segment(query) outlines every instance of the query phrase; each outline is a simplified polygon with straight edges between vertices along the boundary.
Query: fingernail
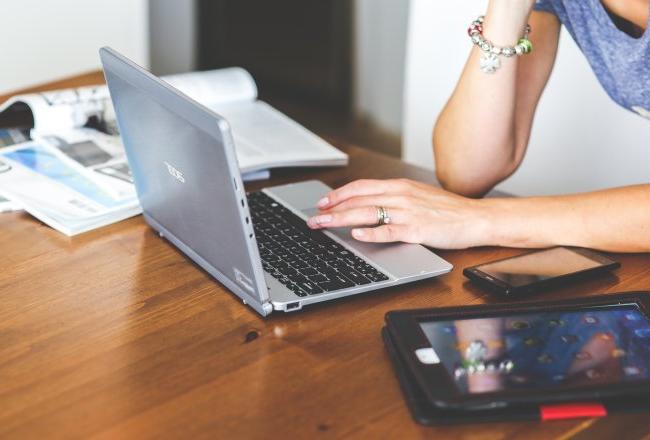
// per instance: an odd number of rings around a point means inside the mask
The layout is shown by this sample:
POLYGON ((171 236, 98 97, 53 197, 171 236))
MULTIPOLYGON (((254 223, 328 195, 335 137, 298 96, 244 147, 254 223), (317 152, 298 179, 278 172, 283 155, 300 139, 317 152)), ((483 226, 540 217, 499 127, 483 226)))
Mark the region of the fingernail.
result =
POLYGON ((321 208, 327 206, 329 203, 329 199, 328 197, 324 197, 317 202, 317 207, 321 208))
POLYGON ((313 227, 317 227, 317 226, 329 223, 333 220, 331 215, 321 215, 323 216, 318 216, 310 218, 307 222, 309 226, 313 227))
POLYGON ((358 238, 362 238, 364 235, 364 231, 360 229, 353 229, 352 232, 353 237, 358 238))
POLYGON ((323 216, 318 216, 313 218, 313 219, 315 223, 320 225, 330 223, 332 220, 332 216, 330 215, 321 215, 323 216))

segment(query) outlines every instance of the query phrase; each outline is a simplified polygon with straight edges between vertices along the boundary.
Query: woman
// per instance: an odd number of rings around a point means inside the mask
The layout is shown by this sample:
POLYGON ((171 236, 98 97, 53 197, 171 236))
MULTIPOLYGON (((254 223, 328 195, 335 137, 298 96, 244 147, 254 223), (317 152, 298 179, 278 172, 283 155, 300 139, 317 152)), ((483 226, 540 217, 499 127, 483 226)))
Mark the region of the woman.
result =
MULTIPOLYGON (((606 91, 620 105, 647 116, 650 109, 650 37, 648 28, 650 0, 491 0, 484 18, 473 23, 469 31, 475 46, 453 94, 437 121, 433 139, 438 178, 445 190, 406 180, 357 181, 333 191, 318 203, 321 213, 308 221, 312 228, 353 226, 352 235, 358 240, 372 242, 400 241, 423 244, 437 248, 461 248, 488 245, 534 248, 558 245, 577 246, 619 252, 650 252, 650 185, 639 185, 582 194, 549 197, 477 199, 516 171, 524 158, 536 107, 554 64, 561 24, 565 25, 577 41, 606 91), (532 30, 528 42, 527 22, 532 30), (535 50, 528 54, 531 41, 535 50)), ((647 145, 649 139, 639 139, 647 145)))

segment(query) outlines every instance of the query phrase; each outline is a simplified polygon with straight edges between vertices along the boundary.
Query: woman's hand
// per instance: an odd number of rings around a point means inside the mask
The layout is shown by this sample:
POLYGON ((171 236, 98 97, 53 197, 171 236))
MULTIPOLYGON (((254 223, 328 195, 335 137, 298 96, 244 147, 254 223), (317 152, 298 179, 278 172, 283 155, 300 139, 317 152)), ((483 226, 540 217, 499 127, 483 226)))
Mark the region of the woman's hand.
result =
POLYGON ((470 247, 488 244, 488 226, 490 215, 482 200, 469 199, 425 184, 405 179, 396 180, 358 180, 331 192, 317 204, 322 213, 308 220, 308 225, 313 229, 343 227, 353 227, 352 236, 359 241, 372 242, 394 242, 398 241, 423 244, 431 247, 449 249, 470 247), (390 224, 378 226, 378 207, 385 207, 391 220, 390 224))

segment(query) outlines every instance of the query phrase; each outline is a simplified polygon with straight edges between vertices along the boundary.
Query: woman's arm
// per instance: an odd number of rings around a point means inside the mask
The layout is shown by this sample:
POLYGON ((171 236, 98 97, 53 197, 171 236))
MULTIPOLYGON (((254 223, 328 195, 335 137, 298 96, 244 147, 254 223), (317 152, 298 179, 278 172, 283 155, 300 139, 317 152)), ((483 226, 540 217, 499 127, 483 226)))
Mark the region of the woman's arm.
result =
POLYGON ((486 38, 501 47, 512 45, 522 36, 527 20, 533 29, 530 38, 534 45, 533 53, 524 56, 508 58, 501 57, 502 67, 493 74, 483 73, 479 68, 480 49, 474 47, 457 86, 449 101, 438 118, 434 132, 433 140, 437 177, 444 187, 454 192, 468 196, 481 196, 514 172, 522 161, 529 139, 535 109, 552 70, 557 50, 560 28, 559 20, 552 14, 541 12, 530 13, 535 0, 492 0, 485 18, 484 33, 486 38))
POLYGON ((578 246, 617 252, 650 252, 650 185, 632 186, 574 195, 546 197, 485 200, 492 212, 491 226, 492 244, 516 247, 545 247, 555 245, 563 245, 578 246))
POLYGON ((574 195, 545 197, 471 199, 414 181, 401 180, 362 180, 353 182, 329 193, 318 205, 323 212, 307 222, 314 229, 323 228, 353 226, 352 236, 361 241, 376 242, 390 242, 399 241, 424 244, 436 248, 453 249, 492 245, 528 248, 550 247, 556 245, 577 246, 617 252, 650 252, 650 185, 641 185, 574 195), (387 208, 392 223, 376 227, 378 205, 387 208))

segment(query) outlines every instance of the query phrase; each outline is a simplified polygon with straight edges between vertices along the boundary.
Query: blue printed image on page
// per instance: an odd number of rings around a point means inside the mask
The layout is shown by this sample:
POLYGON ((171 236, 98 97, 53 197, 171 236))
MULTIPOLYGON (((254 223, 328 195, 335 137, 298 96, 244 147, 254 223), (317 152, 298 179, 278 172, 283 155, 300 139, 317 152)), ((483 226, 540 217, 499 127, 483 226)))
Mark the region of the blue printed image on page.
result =
POLYGON ((28 168, 42 175, 58 182, 90 199, 106 208, 112 208, 120 206, 120 202, 114 199, 99 186, 54 155, 41 146, 34 144, 27 147, 2 154, 7 158, 19 163, 28 168))

